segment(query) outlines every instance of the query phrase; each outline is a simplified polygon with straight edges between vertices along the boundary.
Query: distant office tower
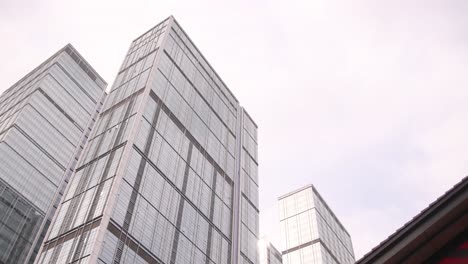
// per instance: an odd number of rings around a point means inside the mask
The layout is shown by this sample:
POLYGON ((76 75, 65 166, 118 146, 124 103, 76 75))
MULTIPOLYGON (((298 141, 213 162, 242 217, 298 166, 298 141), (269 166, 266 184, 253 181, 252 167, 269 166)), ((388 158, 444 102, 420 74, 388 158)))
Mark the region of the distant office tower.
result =
POLYGON ((95 118, 105 92, 106 84, 71 45, 67 45, 3 93, 0 97, 0 263, 32 263, 35 257, 82 149, 95 118))
POLYGON ((261 238, 259 244, 259 252, 260 264, 282 264, 282 256, 281 252, 276 249, 272 243, 265 238, 261 238))
POLYGON ((342 264, 349 264, 354 263, 354 255, 350 236, 314 187, 310 185, 284 195, 279 198, 280 224, 283 247, 282 255, 284 264, 331 264, 335 263, 342 264))
POLYGON ((123 63, 71 182, 44 243, 38 263, 102 263, 224 263, 258 263, 258 216, 257 127, 175 20, 170 17, 134 40, 123 63))

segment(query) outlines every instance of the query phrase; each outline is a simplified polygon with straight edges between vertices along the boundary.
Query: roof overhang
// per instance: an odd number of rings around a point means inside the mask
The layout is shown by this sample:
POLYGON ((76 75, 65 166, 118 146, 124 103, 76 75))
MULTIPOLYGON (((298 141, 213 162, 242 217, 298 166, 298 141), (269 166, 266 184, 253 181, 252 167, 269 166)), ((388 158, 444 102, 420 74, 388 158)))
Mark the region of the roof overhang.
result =
POLYGON ((468 230, 468 177, 465 177, 463 180, 430 205, 401 228, 359 260, 355 264, 380 263, 425 263, 435 254, 460 235, 468 230))

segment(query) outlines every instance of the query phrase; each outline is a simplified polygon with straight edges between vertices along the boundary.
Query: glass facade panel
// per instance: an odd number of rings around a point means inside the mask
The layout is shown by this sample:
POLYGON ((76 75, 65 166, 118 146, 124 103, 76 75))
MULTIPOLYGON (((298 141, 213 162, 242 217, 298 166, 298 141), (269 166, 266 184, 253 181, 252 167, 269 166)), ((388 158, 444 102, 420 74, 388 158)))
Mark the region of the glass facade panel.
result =
POLYGON ((48 237, 42 250, 40 263, 59 263, 57 256, 63 256, 67 263, 73 259, 82 258, 93 263, 223 263, 258 263, 258 188, 256 126, 175 20, 170 17, 133 41, 126 56, 84 151, 48 237), (86 227, 96 229, 96 244, 90 244, 79 236, 86 227), (64 244, 72 239, 80 239, 70 247, 64 244), (240 239, 244 239, 249 242, 241 247, 240 239))
POLYGON ((85 143, 105 95, 106 84, 84 60, 70 44, 62 49, 7 90, 0 97, 0 250, 0 263, 32 263, 34 260, 71 175, 76 166, 76 162, 85 143))
POLYGON ((283 260, 281 252, 275 248, 276 247, 264 237, 264 238, 260 239, 259 244, 259 256, 260 264, 282 264, 283 260))
POLYGON ((289 264, 328 263, 335 263, 339 264, 354 263, 354 254, 350 236, 342 225, 313 186, 308 186, 286 195, 279 198, 280 222, 281 234, 283 245, 283 262, 289 264))

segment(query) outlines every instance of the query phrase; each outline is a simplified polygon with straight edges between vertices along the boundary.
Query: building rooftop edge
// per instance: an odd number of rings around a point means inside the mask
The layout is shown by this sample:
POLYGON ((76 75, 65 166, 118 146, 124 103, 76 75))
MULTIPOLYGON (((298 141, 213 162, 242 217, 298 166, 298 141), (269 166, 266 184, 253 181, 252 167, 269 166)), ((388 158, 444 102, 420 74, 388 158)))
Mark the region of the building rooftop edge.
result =
POLYGON ((105 87, 103 87, 105 91, 105 89, 108 84, 105 80, 91 65, 78 51, 71 43, 66 44, 61 50, 61 51, 65 51, 67 47, 72 49, 80 58, 86 64, 87 68, 93 72, 96 76, 98 78, 104 83, 105 87))
MULTIPOLYGON (((324 205, 329 211, 332 216, 337 222, 346 234, 351 238, 351 236, 347 230, 335 214, 334 212, 329 206, 325 200, 318 191, 312 184, 311 186, 313 190, 322 201, 324 205)), ((352 255, 354 255, 354 252, 352 252, 352 255)), ((354 251, 353 248, 352 250, 354 251)))
POLYGON ((281 256, 282 254, 282 252, 270 241, 266 235, 264 235, 260 237, 259 241, 263 241, 266 247, 268 247, 272 249, 281 256))
MULTIPOLYGON (((237 98, 228 86, 219 75, 210 63, 196 45, 180 24, 173 15, 169 15, 169 16, 148 30, 141 34, 132 41, 132 43, 134 42, 152 30, 168 20, 172 20, 180 29, 191 43, 193 47, 194 47, 201 57, 206 63, 218 79, 224 86, 229 93, 238 104, 238 106, 243 108, 246 113, 246 109, 242 106, 237 98)), ((254 119, 248 114, 247 114, 257 128, 258 128, 258 126, 254 119)))
POLYGON ((50 61, 58 56, 63 52, 65 52, 65 51, 67 47, 71 49, 85 62, 89 69, 93 71, 95 74, 104 84, 103 90, 105 90, 106 86, 108 85, 107 83, 94 69, 74 47, 71 43, 68 43, 60 49, 37 66, 35 67, 31 70, 25 75, 13 84, 8 88, 4 90, 1 94, 2 95, 20 83, 25 79, 27 78, 37 70, 46 64, 50 61))
POLYGON ((249 118, 255 126, 256 128, 257 130, 258 128, 258 126, 254 119, 252 118, 246 109, 242 106, 241 106, 244 112, 249 118))
POLYGON ((175 18, 171 15, 167 17, 160 22, 156 24, 157 25, 151 27, 151 28, 147 30, 143 33, 139 35, 137 36, 139 37, 134 38, 131 43, 132 44, 137 40, 146 34, 150 31, 157 27, 165 22, 170 19, 174 19, 175 18))
POLYGON ((277 252, 281 255, 282 254, 280 250, 271 242, 269 240, 268 244, 270 247, 271 248, 277 252))
POLYGON ((207 64, 208 65, 219 80, 225 87, 228 92, 229 92, 236 102, 240 104, 238 99, 237 98, 226 84, 219 75, 216 71, 203 54, 195 44, 188 34, 185 31, 175 18, 175 17, 171 15, 169 18, 173 18, 172 19, 182 31, 193 46, 207 64))
POLYGON ((289 192, 285 194, 278 197, 278 200, 280 200, 292 195, 299 192, 309 188, 313 188, 314 187, 313 184, 309 184, 305 186, 304 186, 289 192))
POLYGON ((302 187, 279 197, 278 196, 278 201, 283 199, 287 197, 307 189, 310 188, 312 189, 314 193, 316 193, 319 198, 323 203, 330 213, 335 220, 350 238, 351 238, 351 236, 347 230, 338 218, 333 211, 329 206, 325 200, 318 191, 313 184, 309 184, 307 185, 302 187))

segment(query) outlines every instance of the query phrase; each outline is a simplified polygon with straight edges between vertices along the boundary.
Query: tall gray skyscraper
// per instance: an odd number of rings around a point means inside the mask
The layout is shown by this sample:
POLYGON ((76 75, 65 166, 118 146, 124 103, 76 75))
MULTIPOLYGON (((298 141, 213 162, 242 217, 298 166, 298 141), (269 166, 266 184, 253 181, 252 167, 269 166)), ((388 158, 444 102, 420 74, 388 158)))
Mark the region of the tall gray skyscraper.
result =
POLYGON ((105 91, 106 84, 71 45, 67 45, 3 93, 0 97, 0 263, 27 263, 33 261, 79 156, 101 104, 105 91))
POLYGON ((280 251, 266 238, 262 238, 259 242, 259 254, 260 264, 282 264, 282 255, 280 251))
POLYGON ((354 255, 350 236, 343 226, 314 187, 315 186, 309 185, 280 197, 279 199, 280 221, 281 235, 283 246, 283 263, 288 264, 350 264, 354 263, 354 255))
POLYGON ((257 126, 175 20, 170 17, 134 40, 131 45, 81 158, 43 245, 38 263, 207 263, 258 263, 258 217, 257 126))

